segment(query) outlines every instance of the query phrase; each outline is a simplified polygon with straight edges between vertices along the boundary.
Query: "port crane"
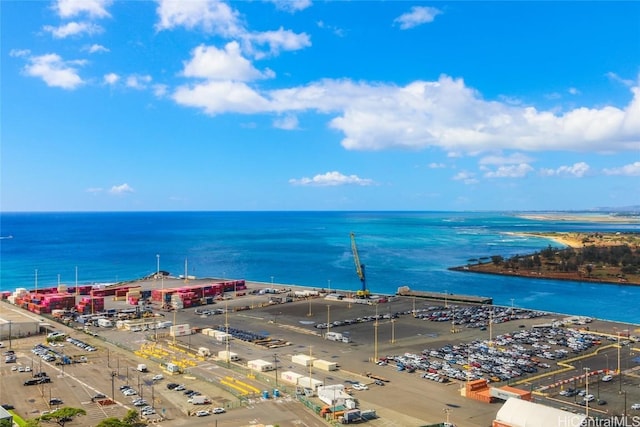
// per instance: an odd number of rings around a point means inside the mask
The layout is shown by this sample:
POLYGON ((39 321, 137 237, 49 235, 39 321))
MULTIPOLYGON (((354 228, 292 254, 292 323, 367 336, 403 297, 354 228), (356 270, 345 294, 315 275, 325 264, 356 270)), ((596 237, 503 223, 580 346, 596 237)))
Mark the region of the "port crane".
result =
POLYGON ((357 291, 357 297, 363 298, 369 296, 369 291, 366 286, 365 265, 360 262, 358 251, 355 238, 355 233, 351 232, 350 234, 352 251, 353 253, 356 269, 357 274, 360 279, 361 283, 361 289, 357 291))

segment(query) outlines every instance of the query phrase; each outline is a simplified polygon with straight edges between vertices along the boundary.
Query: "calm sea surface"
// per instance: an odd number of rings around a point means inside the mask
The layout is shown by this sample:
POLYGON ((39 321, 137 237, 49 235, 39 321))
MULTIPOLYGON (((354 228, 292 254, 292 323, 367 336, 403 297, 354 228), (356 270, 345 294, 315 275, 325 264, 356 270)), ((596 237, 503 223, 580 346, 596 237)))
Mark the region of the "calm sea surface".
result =
POLYGON ((54 286, 60 283, 71 285, 78 283, 108 283, 137 278, 154 273, 158 266, 174 275, 187 274, 199 277, 221 277, 355 291, 360 287, 351 250, 350 232, 355 232, 361 260, 366 266, 368 288, 373 292, 394 293, 400 285, 414 289, 494 297, 495 304, 517 306, 550 311, 583 315, 638 324, 640 320, 640 287, 503 277, 447 271, 448 267, 465 264, 468 260, 495 255, 509 256, 532 253, 555 243, 546 239, 514 236, 508 232, 585 231, 640 231, 639 223, 604 224, 587 221, 546 221, 525 219, 509 213, 429 212, 148 212, 126 213, 0 213, 0 289, 34 288, 37 273, 38 287, 54 286))

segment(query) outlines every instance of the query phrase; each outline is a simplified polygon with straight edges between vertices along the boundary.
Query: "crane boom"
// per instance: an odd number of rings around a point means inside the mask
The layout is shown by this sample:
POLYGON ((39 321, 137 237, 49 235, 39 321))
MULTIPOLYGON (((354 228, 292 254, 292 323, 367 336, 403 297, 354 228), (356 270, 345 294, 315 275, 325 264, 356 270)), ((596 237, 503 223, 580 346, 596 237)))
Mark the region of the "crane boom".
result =
POLYGON ((354 258, 355 265, 356 267, 356 271, 361 282, 361 290, 357 291, 358 296, 368 296, 369 292, 366 287, 365 265, 360 262, 358 251, 355 238, 355 233, 351 231, 350 235, 351 239, 351 245, 354 258))

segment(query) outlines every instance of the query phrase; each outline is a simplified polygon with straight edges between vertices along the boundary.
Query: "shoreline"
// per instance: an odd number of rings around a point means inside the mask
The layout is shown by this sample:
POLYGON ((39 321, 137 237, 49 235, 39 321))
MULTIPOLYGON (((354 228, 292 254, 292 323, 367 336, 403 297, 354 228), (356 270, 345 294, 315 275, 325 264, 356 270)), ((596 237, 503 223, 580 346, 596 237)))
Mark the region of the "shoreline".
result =
POLYGON ((554 241, 562 245, 573 248, 583 248, 587 246, 604 246, 629 245, 636 246, 640 245, 640 233, 631 232, 627 233, 570 232, 505 232, 506 235, 521 237, 531 237, 549 239, 554 241))

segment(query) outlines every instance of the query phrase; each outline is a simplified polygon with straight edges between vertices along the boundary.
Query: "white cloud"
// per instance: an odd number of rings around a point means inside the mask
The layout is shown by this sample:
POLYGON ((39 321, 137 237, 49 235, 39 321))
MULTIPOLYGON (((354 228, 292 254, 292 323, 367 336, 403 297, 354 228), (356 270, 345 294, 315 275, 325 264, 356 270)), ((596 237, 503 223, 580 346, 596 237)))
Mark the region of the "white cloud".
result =
POLYGON ((572 95, 579 95, 580 93, 580 91, 576 88, 572 87, 568 89, 568 93, 572 95))
POLYGON ((303 49, 311 46, 310 37, 305 33, 298 34, 288 30, 284 30, 282 27, 275 31, 268 31, 250 34, 245 36, 243 40, 252 42, 247 47, 248 51, 254 54, 255 58, 262 58, 265 54, 254 49, 254 45, 267 45, 269 48, 269 54, 276 55, 282 50, 289 51, 293 51, 303 49))
POLYGON ((70 18, 81 14, 85 14, 94 18, 103 18, 111 16, 107 11, 106 8, 112 4, 112 0, 58 0, 54 6, 54 8, 61 18, 70 18))
POLYGON ((246 114, 251 113, 266 112, 270 110, 269 101, 261 96, 258 92, 241 82, 223 81, 209 81, 204 83, 190 86, 181 86, 176 89, 172 96, 175 102, 182 105, 203 109, 208 114, 212 115, 230 112, 244 113, 246 114))
POLYGON ((469 185, 478 183, 478 181, 475 177, 475 174, 471 172, 465 171, 461 171, 454 175, 452 179, 457 181, 461 181, 469 185))
POLYGON ((213 46, 207 46, 201 45, 195 48, 192 52, 192 57, 190 61, 185 62, 182 74, 187 77, 193 77, 214 80, 250 81, 271 76, 270 72, 262 73, 253 67, 250 61, 242 56, 238 42, 229 42, 222 51, 213 46))
POLYGON ((146 89, 148 85, 152 80, 152 77, 148 75, 129 75, 126 80, 126 86, 130 88, 141 90, 146 89))
POLYGON ((114 85, 116 83, 120 80, 120 76, 115 73, 109 73, 105 75, 104 74, 103 80, 106 84, 110 85, 114 85))
POLYGON ((489 171, 484 174, 484 177, 489 178, 520 178, 524 177, 534 169, 531 166, 523 162, 522 164, 503 166, 498 167, 495 171, 489 171))
POLYGON ((92 54, 94 53, 105 52, 109 52, 111 51, 107 48, 101 45, 97 44, 93 44, 85 49, 87 51, 92 54))
POLYGON ((30 57, 29 64, 25 66, 24 70, 27 75, 41 78, 49 87, 59 87, 65 89, 74 89, 85 83, 77 73, 76 65, 84 65, 84 61, 64 61, 58 54, 45 54, 45 55, 30 57))
POLYGON ((157 84, 153 85, 153 92, 156 97, 163 97, 167 94, 168 90, 168 89, 167 85, 161 84, 157 84))
POLYGON ((333 25, 330 25, 321 20, 315 24, 319 27, 317 28, 326 29, 330 31, 335 35, 339 37, 344 37, 345 35, 345 31, 341 28, 337 27, 333 25))
POLYGON ((43 27, 45 31, 50 33, 56 38, 65 38, 71 36, 83 34, 91 35, 101 33, 103 30, 101 26, 88 22, 70 22, 63 25, 56 27, 48 25, 43 27))
POLYGON ((91 188, 87 188, 85 191, 92 194, 97 194, 102 192, 104 190, 101 188, 97 187, 93 187, 91 188))
POLYGON ((611 175, 634 176, 640 176, 640 161, 625 165, 621 167, 615 168, 609 168, 602 170, 607 175, 611 175))
POLYGON ((311 178, 305 177, 298 179, 290 179, 289 183, 294 185, 309 186, 333 186, 350 185, 367 186, 375 184, 372 180, 360 178, 356 175, 350 175, 348 176, 336 171, 334 171, 323 174, 316 175, 311 178))
POLYGON ((433 163, 429 163, 428 167, 431 169, 435 169, 444 168, 446 167, 446 165, 442 163, 438 163, 432 162, 433 163))
POLYGON ((227 37, 234 37, 239 35, 245 33, 244 24, 240 23, 239 13, 231 8, 225 3, 215 0, 159 0, 157 11, 160 21, 156 24, 156 28, 160 31, 165 30, 170 30, 176 27, 184 27, 188 29, 194 29, 198 28, 210 33, 216 34, 227 37))
POLYGON ((636 83, 636 82, 630 79, 625 79, 621 77, 617 74, 613 72, 608 72, 607 74, 606 72, 606 76, 613 81, 620 83, 625 86, 629 87, 633 87, 636 83))
POLYGON ((436 8, 420 6, 413 6, 411 11, 400 16, 394 20, 394 23, 398 24, 402 30, 410 29, 423 24, 433 22, 433 21, 437 15, 442 14, 442 11, 436 8))
POLYGON ((28 49, 11 49, 9 53, 10 56, 13 57, 26 57, 30 55, 31 53, 32 52, 28 49))
POLYGON ((275 128, 283 129, 286 130, 290 130, 297 129, 299 123, 297 117, 293 115, 286 115, 285 117, 281 117, 275 120, 273 124, 275 128))
POLYGON ((131 187, 126 183, 119 185, 115 185, 110 188, 109 193, 115 195, 120 195, 134 192, 134 189, 131 187))
POLYGON ((569 166, 561 166, 555 169, 551 169, 545 168, 540 170, 540 174, 544 176, 571 176, 580 178, 589 172, 590 168, 588 164, 584 162, 579 162, 569 166))
POLYGON ((483 157, 479 162, 480 165, 495 165, 514 164, 527 163, 531 162, 531 158, 521 153, 514 153, 506 157, 504 156, 492 155, 483 157))
POLYGON ((275 4, 277 9, 292 13, 303 10, 313 5, 311 0, 268 0, 275 4))
POLYGON ((436 81, 416 81, 402 87, 380 84, 355 83, 348 80, 324 80, 303 86, 269 92, 274 111, 313 110, 329 114, 338 114, 329 122, 331 127, 344 133, 343 146, 350 150, 422 149, 435 146, 449 152, 477 153, 507 149, 523 151, 640 151, 640 103, 640 91, 637 86, 632 89, 633 97, 628 106, 621 108, 606 106, 599 108, 579 108, 563 113, 539 111, 534 108, 484 100, 478 92, 466 86, 463 80, 442 76, 436 81))

